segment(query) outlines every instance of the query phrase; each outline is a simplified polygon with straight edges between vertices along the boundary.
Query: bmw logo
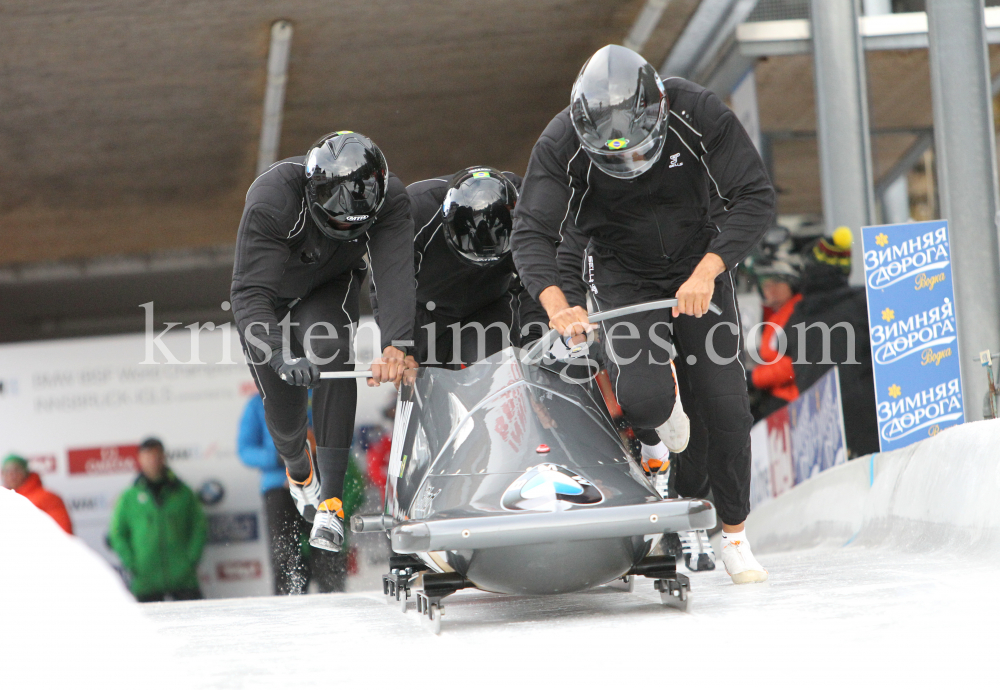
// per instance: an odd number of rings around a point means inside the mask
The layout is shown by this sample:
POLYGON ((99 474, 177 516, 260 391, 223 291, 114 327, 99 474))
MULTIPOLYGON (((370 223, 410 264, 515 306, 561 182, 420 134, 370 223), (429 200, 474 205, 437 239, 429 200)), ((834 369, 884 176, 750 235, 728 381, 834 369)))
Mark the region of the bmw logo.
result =
POLYGON ((204 482, 198 490, 198 495, 201 502, 207 506, 213 506, 221 502, 225 494, 224 486, 217 480, 212 479, 204 482))
POLYGON ((595 485, 579 474, 560 465, 545 463, 530 468, 523 474, 505 491, 501 500, 502 507, 507 510, 535 510, 550 511, 563 510, 578 505, 592 505, 600 503, 604 500, 603 494, 595 485))

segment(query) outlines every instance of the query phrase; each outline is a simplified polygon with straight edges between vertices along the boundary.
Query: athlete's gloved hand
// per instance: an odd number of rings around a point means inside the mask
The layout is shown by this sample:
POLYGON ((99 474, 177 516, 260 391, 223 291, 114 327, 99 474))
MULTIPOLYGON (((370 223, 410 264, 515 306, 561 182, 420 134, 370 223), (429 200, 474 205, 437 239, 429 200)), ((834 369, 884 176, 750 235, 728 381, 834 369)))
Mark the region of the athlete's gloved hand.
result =
POLYGON ((320 368, 304 357, 297 357, 285 359, 282 352, 278 352, 271 359, 269 363, 272 368, 285 383, 291 385, 311 387, 320 383, 320 368))

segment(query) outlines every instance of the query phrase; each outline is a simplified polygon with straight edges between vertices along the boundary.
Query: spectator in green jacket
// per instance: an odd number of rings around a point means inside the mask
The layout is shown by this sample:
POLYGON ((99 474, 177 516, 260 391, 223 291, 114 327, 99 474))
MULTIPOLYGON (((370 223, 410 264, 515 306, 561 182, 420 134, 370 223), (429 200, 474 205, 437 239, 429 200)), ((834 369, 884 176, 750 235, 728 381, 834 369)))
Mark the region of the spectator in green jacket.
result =
POLYGON ((139 446, 138 461, 141 472, 132 486, 119 497, 113 513, 109 533, 109 541, 131 578, 130 589, 140 602, 202 599, 197 573, 197 568, 207 536, 206 518, 196 495, 167 467, 164 447, 160 439, 148 438, 139 446))

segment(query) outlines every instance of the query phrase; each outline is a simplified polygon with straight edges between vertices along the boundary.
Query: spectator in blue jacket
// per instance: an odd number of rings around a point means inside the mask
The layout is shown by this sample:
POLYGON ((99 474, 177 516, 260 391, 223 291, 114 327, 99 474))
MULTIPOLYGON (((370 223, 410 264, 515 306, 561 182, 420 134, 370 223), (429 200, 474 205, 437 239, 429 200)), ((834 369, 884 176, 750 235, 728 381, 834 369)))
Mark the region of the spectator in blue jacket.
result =
POLYGON ((272 570, 274 574, 274 593, 280 595, 305 593, 311 580, 314 576, 321 592, 344 591, 346 576, 346 555, 308 548, 309 525, 298 512, 287 488, 285 468, 276 450, 265 424, 264 405, 260 396, 255 394, 246 404, 238 432, 238 453, 243 464, 261 471, 260 488, 264 502, 272 570))

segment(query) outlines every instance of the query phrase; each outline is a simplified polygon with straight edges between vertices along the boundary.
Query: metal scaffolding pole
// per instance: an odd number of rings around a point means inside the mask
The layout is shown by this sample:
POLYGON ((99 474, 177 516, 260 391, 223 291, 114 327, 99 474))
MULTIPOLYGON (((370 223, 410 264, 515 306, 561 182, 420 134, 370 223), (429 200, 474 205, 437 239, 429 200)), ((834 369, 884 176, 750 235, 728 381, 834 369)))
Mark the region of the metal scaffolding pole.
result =
POLYGON ((270 44, 267 67, 267 82, 265 94, 261 132, 257 163, 257 174, 259 175, 277 160, 280 138, 290 50, 293 28, 291 22, 280 20, 272 23, 270 44))
POLYGON ((811 17, 818 138, 824 219, 828 234, 841 226, 848 226, 855 234, 851 279, 852 284, 863 285, 864 267, 861 259, 860 227, 874 223, 875 211, 864 54, 858 26, 859 0, 811 0, 811 17))
POLYGON ((980 419, 987 386, 986 376, 978 363, 978 353, 988 349, 995 353, 1000 346, 1000 245, 998 241, 997 213, 999 208, 996 148, 983 0, 928 0, 929 54, 933 105, 936 166, 941 214, 949 222, 966 420, 980 419))

